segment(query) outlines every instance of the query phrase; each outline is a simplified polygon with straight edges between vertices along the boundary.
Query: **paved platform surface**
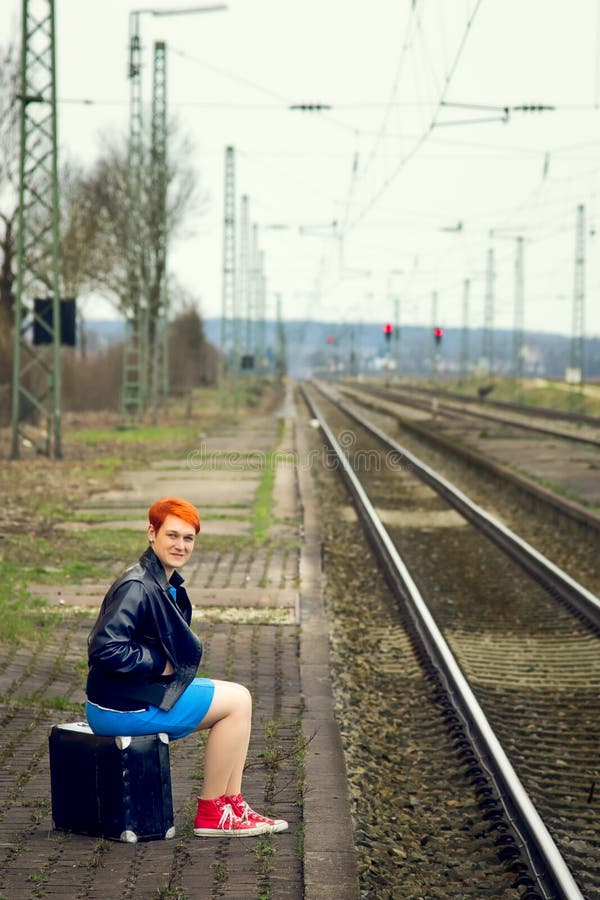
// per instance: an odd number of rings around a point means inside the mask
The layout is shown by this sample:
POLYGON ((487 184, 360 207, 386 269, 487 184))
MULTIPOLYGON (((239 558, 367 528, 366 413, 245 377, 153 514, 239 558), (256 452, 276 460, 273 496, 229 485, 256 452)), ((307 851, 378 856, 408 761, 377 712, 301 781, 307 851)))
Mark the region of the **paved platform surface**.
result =
POLYGON ((38 593, 65 611, 51 639, 41 636, 37 645, 4 650, 0 659, 0 718, 0 899, 35 898, 170 898, 186 900, 209 898, 304 898, 348 900, 359 896, 340 737, 333 715, 328 663, 327 623, 322 603, 318 521, 309 468, 303 464, 306 428, 289 395, 279 415, 248 420, 206 439, 180 458, 161 461, 144 472, 124 473, 120 489, 92 496, 80 515, 99 519, 91 524, 68 523, 70 528, 116 525, 140 531, 140 554, 145 548, 145 513, 158 495, 182 495, 199 506, 203 528, 193 558, 183 571, 194 607, 194 623, 206 646, 201 673, 245 683, 254 697, 254 723, 243 792, 255 808, 287 818, 291 826, 287 833, 236 840, 195 838, 191 825, 202 777, 203 737, 194 735, 170 745, 176 836, 173 840, 128 844, 55 831, 51 820, 48 734, 52 724, 82 719, 86 665, 86 638, 113 572, 105 582, 38 588, 38 593), (274 466, 273 519, 264 541, 249 540, 256 494, 266 465, 274 466))

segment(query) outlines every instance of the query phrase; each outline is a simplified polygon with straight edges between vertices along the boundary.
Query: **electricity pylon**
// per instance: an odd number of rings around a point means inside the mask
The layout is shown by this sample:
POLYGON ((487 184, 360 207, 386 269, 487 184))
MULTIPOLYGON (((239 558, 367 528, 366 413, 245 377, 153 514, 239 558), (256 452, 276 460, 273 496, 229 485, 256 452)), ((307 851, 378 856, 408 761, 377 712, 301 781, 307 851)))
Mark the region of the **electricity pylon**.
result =
POLYGON ((570 398, 572 407, 576 407, 583 399, 584 385, 584 320, 585 298, 585 208, 580 204, 577 208, 576 231, 574 288, 571 347, 570 346, 571 387, 570 398))
POLYGON ((12 458, 19 458, 22 442, 27 441, 39 452, 59 459, 62 455, 61 420, 61 370, 60 347, 61 339, 59 253, 59 206, 57 150, 55 40, 54 0, 23 0, 20 105, 20 149, 16 302, 15 311, 12 408, 12 458), (40 317, 34 302, 37 297, 50 301, 51 315, 40 317), (32 323, 42 342, 36 344, 27 332, 32 323), (44 422, 45 429, 42 437, 32 426, 37 422, 44 422))
POLYGON ((130 110, 128 154, 128 208, 126 242, 127 274, 127 296, 125 300, 125 333, 121 406, 122 414, 133 421, 138 420, 144 410, 146 401, 146 343, 147 307, 145 295, 145 266, 144 262, 145 246, 142 209, 143 149, 141 42, 139 31, 139 21, 140 11, 132 11, 129 18, 130 30, 129 53, 130 110))
POLYGON ((249 368, 253 356, 252 337, 252 319, 251 312, 252 306, 251 295, 250 238, 249 205, 248 195, 244 194, 241 199, 240 212, 239 272, 238 276, 238 307, 241 321, 245 324, 242 340, 242 353, 243 367, 249 368))
POLYGON ((168 329, 167 240, 167 111, 166 45, 163 41, 154 43, 152 125, 151 148, 151 177, 152 279, 152 292, 149 298, 150 312, 149 322, 151 358, 151 400, 153 423, 157 421, 159 407, 166 404, 169 388, 168 329))
POLYGON ((518 236, 516 240, 515 271, 515 291, 514 314, 513 343, 513 376, 519 385, 523 377, 524 369, 523 351, 524 347, 524 240, 522 236, 518 236))
POLYGON ((256 326, 256 353, 258 364, 258 373, 264 375, 268 373, 269 369, 269 363, 267 357, 266 324, 267 281, 265 269, 265 254, 263 250, 259 250, 257 256, 257 270, 255 304, 256 326))
POLYGON ((466 380, 469 368, 469 308, 470 286, 470 279, 465 279, 463 283, 462 316, 462 324, 460 346, 460 374, 461 380, 466 380))
POLYGON ((225 150, 223 255, 222 306, 220 344, 219 384, 221 405, 225 406, 227 370, 229 369, 234 412, 237 412, 238 402, 239 358, 236 280, 235 163, 235 155, 233 146, 227 146, 225 150))
POLYGON ((286 374, 287 370, 285 329, 283 324, 282 315, 282 301, 281 294, 276 294, 276 343, 275 366, 275 373, 278 378, 283 378, 286 374))
POLYGON ((494 369, 494 307, 495 303, 494 290, 495 279, 494 256, 494 249, 489 247, 487 257, 485 298, 484 305, 484 315, 482 349, 482 358, 487 361, 489 375, 492 376, 494 369))

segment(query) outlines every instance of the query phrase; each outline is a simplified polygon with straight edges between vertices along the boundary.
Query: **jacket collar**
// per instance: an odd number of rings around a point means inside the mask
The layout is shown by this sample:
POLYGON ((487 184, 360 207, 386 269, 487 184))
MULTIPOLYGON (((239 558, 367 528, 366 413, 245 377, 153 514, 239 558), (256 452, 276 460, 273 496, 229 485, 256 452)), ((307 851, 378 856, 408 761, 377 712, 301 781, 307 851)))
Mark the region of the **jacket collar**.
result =
POLYGON ((177 588, 185 581, 176 569, 173 573, 169 582, 167 579, 166 573, 162 564, 151 546, 149 546, 139 560, 143 568, 150 572, 150 573, 164 590, 168 591, 171 586, 177 588))

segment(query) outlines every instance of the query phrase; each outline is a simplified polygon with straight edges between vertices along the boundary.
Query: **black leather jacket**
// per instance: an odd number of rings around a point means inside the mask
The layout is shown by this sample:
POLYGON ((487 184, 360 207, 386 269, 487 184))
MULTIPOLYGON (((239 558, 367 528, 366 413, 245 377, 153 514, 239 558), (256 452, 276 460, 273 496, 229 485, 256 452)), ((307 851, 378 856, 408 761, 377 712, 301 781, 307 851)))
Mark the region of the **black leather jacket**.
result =
POLYGON ((189 627, 192 609, 187 593, 182 586, 183 580, 176 570, 167 582, 165 570, 150 546, 136 564, 127 569, 113 584, 104 598, 97 620, 88 638, 89 669, 86 694, 91 702, 110 709, 129 710, 140 709, 150 704, 164 710, 170 709, 195 676, 202 656, 202 643, 189 627), (168 658, 175 670, 171 676, 161 676, 168 658), (169 593, 169 587, 176 587, 176 599, 169 593))

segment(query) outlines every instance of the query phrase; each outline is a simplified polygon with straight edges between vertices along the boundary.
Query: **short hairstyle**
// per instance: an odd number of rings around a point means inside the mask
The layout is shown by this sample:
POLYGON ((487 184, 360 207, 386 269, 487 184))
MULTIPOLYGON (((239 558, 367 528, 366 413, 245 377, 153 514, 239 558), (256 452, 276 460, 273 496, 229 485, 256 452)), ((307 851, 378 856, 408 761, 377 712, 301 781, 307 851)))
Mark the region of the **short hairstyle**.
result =
POLYGON ((185 500, 177 498, 165 497, 156 501, 150 508, 148 514, 149 521, 157 533, 168 515, 173 515, 183 520, 189 524, 194 528, 196 535, 200 530, 200 518, 197 510, 192 504, 185 500))

